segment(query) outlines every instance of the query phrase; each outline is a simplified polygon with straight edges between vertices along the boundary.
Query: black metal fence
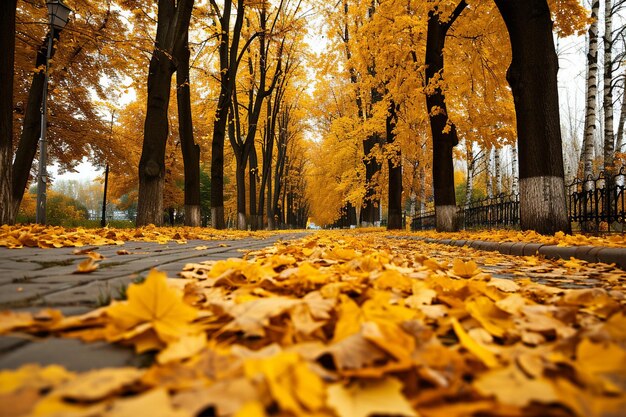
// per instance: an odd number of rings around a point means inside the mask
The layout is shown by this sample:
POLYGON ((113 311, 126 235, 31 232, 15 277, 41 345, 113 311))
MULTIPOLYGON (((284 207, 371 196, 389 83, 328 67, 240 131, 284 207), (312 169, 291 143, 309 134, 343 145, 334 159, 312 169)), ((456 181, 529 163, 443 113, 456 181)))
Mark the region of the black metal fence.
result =
POLYGON ((625 196, 626 172, 623 166, 616 175, 607 176, 602 171, 597 178, 575 179, 568 187, 568 203, 569 217, 573 228, 586 232, 626 232, 625 212, 626 205, 625 196))
MULTIPOLYGON (((618 173, 607 178, 603 172, 597 178, 577 179, 567 186, 567 199, 568 213, 572 229, 587 232, 626 232, 626 170, 622 167, 618 173)), ((461 228, 470 229, 483 227, 496 228, 514 228, 519 226, 519 195, 500 195, 474 202, 467 207, 459 209, 459 221, 461 228)), ((412 218, 411 230, 427 230, 435 228, 435 211, 429 211, 412 218)))

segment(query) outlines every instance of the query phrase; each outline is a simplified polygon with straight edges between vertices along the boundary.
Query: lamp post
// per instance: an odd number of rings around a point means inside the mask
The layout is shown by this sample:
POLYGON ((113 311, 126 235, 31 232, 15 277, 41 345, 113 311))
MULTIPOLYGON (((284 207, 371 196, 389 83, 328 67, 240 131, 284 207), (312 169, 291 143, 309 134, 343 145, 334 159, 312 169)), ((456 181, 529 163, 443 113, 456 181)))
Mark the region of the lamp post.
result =
POLYGON ((46 60, 41 112, 41 134, 39 143, 40 149, 38 177, 37 196, 36 223, 41 224, 46 224, 46 197, 47 175, 47 144, 46 140, 47 116, 47 106, 48 74, 49 62, 53 45, 54 31, 61 31, 67 23, 71 9, 60 0, 48 0, 46 3, 48 10, 48 14, 50 29, 46 60))

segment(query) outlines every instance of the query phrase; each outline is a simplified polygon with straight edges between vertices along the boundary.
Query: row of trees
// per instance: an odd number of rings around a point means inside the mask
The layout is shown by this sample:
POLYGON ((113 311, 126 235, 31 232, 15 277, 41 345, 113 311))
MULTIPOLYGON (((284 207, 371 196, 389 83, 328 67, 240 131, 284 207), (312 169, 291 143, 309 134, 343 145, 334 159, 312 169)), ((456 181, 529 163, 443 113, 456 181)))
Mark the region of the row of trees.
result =
MULTIPOLYGON (((193 0, 127 1, 108 0, 103 2, 76 0, 67 2, 75 12, 63 33, 56 32, 50 71, 50 120, 48 125, 52 159, 69 171, 87 156, 95 165, 111 167, 111 190, 115 197, 129 196, 138 198, 137 224, 162 224, 165 212, 171 212, 184 198, 185 224, 200 225, 202 217, 202 167, 210 170, 211 220, 215 227, 223 228, 234 209, 238 227, 277 227, 277 223, 306 223, 308 208, 303 196, 303 108, 306 103, 303 36, 306 13, 301 1, 213 1, 196 4, 193 0), (121 108, 119 100, 135 99, 121 108)), ((8 52, 15 48, 15 64, 8 62, 2 68, 15 77, 15 89, 2 90, 4 116, 2 127, 2 179, 10 188, 2 190, 2 223, 13 223, 30 176, 39 132, 39 112, 45 65, 46 4, 33 0, 21 0, 2 4, 2 18, 7 20, 2 38, 8 52)))
MULTIPOLYGON (((569 230, 565 201, 563 159, 557 86, 558 63, 552 32, 562 37, 585 31, 589 22, 588 14, 579 1, 498 1, 492 2, 458 1, 414 2, 398 1, 346 1, 340 7, 323 7, 328 24, 327 31, 335 71, 326 72, 316 95, 324 102, 318 126, 323 141, 318 150, 322 160, 332 155, 338 156, 314 172, 313 179, 325 190, 314 205, 314 215, 327 221, 339 214, 369 223, 368 214, 362 215, 369 205, 379 206, 386 198, 391 222, 395 191, 392 170, 383 168, 385 160, 390 165, 403 163, 404 206, 410 212, 433 197, 438 230, 455 230, 457 213, 454 182, 454 159, 464 159, 467 170, 466 205, 470 202, 479 161, 488 161, 497 173, 501 172, 502 149, 512 149, 514 171, 512 189, 521 193, 522 227, 549 233, 559 230, 569 230), (390 118, 397 119, 393 135, 387 130, 390 118), (342 153, 320 149, 344 148, 342 153), (333 208, 324 203, 329 200, 336 202, 333 208), (333 107, 333 113, 323 111, 333 107)), ((488 193, 503 191, 501 176, 486 175, 488 193)))
MULTIPOLYGON (((210 216, 213 227, 224 228, 231 218, 241 228, 277 227, 277 223, 304 225, 310 210, 318 223, 329 224, 341 215, 367 225, 380 221, 381 204, 385 202, 389 228, 401 227, 403 210, 415 211, 433 197, 439 230, 452 230, 457 226, 453 159, 466 160, 466 202, 470 202, 480 160, 501 172, 502 148, 512 149, 512 165, 520 168, 511 187, 521 191, 522 227, 548 232, 568 229, 564 200, 563 167, 556 75, 558 66, 553 39, 553 23, 560 37, 589 30, 590 61, 596 13, 591 20, 579 0, 471 1, 342 0, 336 4, 314 0, 246 1, 143 0, 67 1, 75 11, 74 18, 56 40, 51 71, 51 114, 49 126, 53 157, 67 170, 87 155, 98 165, 111 165, 113 195, 138 197, 137 224, 163 224, 163 215, 184 201, 185 223, 197 226, 203 217, 201 185, 202 166, 210 172, 210 216), (306 50, 305 24, 313 15, 326 36, 327 49, 316 59, 306 50), (310 78, 316 77, 314 100, 307 95, 310 78), (129 92, 135 98, 121 109, 119 102, 129 92)), ((2 74, 16 75, 14 84, 3 83, 0 155, 2 222, 14 222, 36 152, 46 32, 45 6, 37 0, 8 1, 2 4, 2 50, 15 50, 15 63, 3 62, 2 74)), ((606 17, 619 12, 623 0, 605 1, 606 17)), ((610 54, 621 34, 607 23, 605 39, 611 38, 610 54)), ((617 60, 607 55, 605 42, 604 64, 613 70, 612 87, 620 82, 614 77, 617 60)), ((498 175, 486 189, 501 191, 498 175)))

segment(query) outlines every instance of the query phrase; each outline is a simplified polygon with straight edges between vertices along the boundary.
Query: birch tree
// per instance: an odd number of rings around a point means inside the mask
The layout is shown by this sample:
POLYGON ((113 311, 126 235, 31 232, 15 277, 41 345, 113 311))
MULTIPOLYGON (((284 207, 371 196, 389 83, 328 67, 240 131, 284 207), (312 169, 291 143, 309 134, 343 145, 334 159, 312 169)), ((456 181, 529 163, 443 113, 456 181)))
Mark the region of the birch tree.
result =
POLYGON ((594 141, 596 132, 597 118, 597 96, 598 84, 597 80, 598 64, 598 16, 600 5, 600 0, 592 0, 591 15, 591 23, 588 32, 587 73, 586 86, 586 104, 584 132, 581 159, 581 163, 583 167, 582 175, 586 178, 592 175, 594 147, 594 141))

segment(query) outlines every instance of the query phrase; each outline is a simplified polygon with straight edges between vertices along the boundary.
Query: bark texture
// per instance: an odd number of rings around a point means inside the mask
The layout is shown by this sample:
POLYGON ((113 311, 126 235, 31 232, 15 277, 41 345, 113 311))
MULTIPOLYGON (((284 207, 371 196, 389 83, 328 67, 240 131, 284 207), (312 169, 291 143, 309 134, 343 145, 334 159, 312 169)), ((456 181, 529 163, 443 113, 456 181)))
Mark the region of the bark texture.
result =
POLYGON ((519 169, 520 183, 520 222, 522 230, 533 230, 545 234, 553 234, 558 231, 570 232, 570 227, 565 204, 564 177, 557 83, 558 61, 553 40, 551 14, 546 0, 494 0, 508 29, 512 52, 512 62, 507 72, 507 79, 511 87, 515 104, 518 136, 519 169))
POLYGON ((612 52, 613 44, 613 36, 612 23, 613 17, 612 0, 605 0, 605 22, 603 45, 604 43, 604 68, 603 91, 604 129, 603 166, 607 178, 613 176, 615 171, 614 162, 614 151, 615 147, 614 136, 614 118, 612 86, 613 74, 613 56, 612 52))
POLYGON ((584 131, 581 159, 581 163, 583 167, 583 173, 584 179, 593 175, 593 155, 597 121, 597 97, 598 83, 597 79, 598 67, 598 15, 600 4, 600 0, 592 0, 591 17, 592 21, 588 31, 587 73, 586 88, 586 105, 584 131))
POLYGON ((189 72, 189 63, 190 53, 188 45, 188 31, 182 36, 184 37, 183 46, 178 49, 177 65, 176 69, 177 85, 177 96, 179 131, 184 167, 184 187, 185 225, 197 227, 201 226, 200 204, 200 147, 194 142, 193 125, 191 107, 191 98, 189 72))
POLYGON ((13 125, 13 91, 16 11, 16 0, 4 0, 0 6, 0 49, 4 56, 0 63, 0 109, 0 224, 14 223, 13 208, 11 202, 11 190, 12 174, 11 170, 13 125))
MULTIPOLYGON (((225 0, 223 11, 219 17, 219 23, 221 27, 219 42, 220 80, 220 92, 213 125, 213 135, 211 147, 211 219, 212 227, 219 229, 225 228, 224 215, 224 146, 228 119, 238 64, 239 45, 244 15, 244 0, 237 0, 237 13, 231 39, 230 22, 232 1, 225 0)), ((218 12, 217 5, 213 2, 216 12, 218 12)))
POLYGON ((397 230, 402 229, 402 162, 400 147, 395 145, 395 128, 397 121, 397 105, 391 100, 386 121, 387 144, 391 146, 391 154, 388 158, 388 167, 389 171, 388 186, 388 217, 387 228, 391 230, 393 229, 397 230))
POLYGON ((144 138, 139 166, 139 188, 136 226, 151 224, 159 226, 163 224, 163 192, 165 180, 165 152, 168 133, 168 112, 171 84, 171 78, 176 67, 173 57, 179 56, 179 49, 183 47, 191 16, 194 0, 179 0, 176 6, 172 0, 159 0, 156 42, 149 68, 147 107, 144 129, 144 138))
POLYGON ((425 62, 426 66, 426 100, 431 129, 433 145, 433 171, 434 197, 436 216, 436 231, 456 231, 456 222, 452 217, 456 216, 456 209, 452 210, 448 207, 456 207, 455 197, 453 159, 452 150, 458 143, 456 127, 449 119, 444 93, 441 87, 441 80, 443 80, 444 62, 443 52, 446 36, 451 26, 467 6, 466 1, 462 0, 458 4, 451 16, 441 16, 437 8, 429 11, 428 16, 428 21, 425 62))

